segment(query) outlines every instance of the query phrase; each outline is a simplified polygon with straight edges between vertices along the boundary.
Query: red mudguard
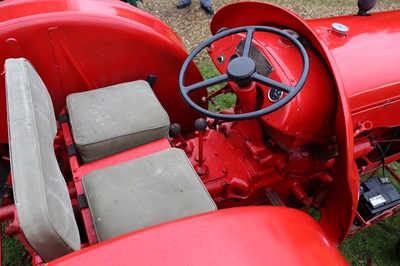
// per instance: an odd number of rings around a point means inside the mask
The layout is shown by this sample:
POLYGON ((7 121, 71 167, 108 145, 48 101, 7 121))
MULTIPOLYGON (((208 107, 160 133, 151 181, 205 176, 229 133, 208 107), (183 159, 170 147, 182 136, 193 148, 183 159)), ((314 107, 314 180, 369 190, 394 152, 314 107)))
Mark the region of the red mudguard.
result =
POLYGON ((316 265, 349 265, 333 243, 326 237, 324 232, 318 223, 305 213, 294 209, 275 207, 241 207, 212 212, 163 224, 103 242, 78 252, 73 253, 50 263, 50 265, 177 265, 316 265))

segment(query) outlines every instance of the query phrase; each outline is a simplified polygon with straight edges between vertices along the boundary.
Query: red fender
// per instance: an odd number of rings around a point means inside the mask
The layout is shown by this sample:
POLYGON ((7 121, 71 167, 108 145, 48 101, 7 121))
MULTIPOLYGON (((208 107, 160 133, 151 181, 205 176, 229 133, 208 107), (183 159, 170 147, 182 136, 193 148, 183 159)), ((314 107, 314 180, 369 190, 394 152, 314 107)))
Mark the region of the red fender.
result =
POLYGON ((211 212, 155 226, 110 240, 71 254, 49 263, 49 265, 98 265, 102 264, 123 265, 129 264, 134 265, 303 265, 307 266, 314 265, 349 265, 335 246, 326 236, 320 225, 307 214, 294 209, 279 207, 240 207, 211 212))

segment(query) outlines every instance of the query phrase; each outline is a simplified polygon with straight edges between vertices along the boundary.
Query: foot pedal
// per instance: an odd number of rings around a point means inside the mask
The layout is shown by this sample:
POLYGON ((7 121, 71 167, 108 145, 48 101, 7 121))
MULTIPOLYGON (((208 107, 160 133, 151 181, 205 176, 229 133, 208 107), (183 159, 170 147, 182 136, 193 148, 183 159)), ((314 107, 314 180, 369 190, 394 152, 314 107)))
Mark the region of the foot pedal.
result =
POLYGON ((360 196, 359 200, 358 211, 362 218, 366 221, 370 220, 385 211, 399 204, 400 204, 400 195, 394 186, 390 182, 387 178, 375 176, 361 183, 360 192, 360 196))

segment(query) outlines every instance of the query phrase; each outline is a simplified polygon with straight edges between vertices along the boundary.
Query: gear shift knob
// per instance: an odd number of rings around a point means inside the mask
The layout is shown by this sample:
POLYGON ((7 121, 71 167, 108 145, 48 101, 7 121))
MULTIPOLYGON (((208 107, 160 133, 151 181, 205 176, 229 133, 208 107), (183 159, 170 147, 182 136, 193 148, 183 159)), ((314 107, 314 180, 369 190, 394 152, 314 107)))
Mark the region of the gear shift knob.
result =
POLYGON ((208 125, 206 119, 202 118, 197 118, 194 124, 194 125, 197 130, 204 132, 208 125))

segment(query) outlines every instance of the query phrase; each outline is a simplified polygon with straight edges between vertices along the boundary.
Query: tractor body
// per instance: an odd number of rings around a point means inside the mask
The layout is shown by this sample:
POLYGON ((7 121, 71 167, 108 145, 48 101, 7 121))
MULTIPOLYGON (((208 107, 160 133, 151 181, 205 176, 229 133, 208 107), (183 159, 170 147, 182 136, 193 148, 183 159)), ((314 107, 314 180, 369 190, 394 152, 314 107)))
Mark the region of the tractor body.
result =
POLYGON ((7 0, 0 3, 0 62, 5 66, 0 77, 0 128, 1 176, 3 199, 0 217, 6 223, 5 234, 17 236, 31 255, 33 264, 47 262, 52 265, 90 264, 224 264, 347 265, 337 248, 346 238, 398 212, 400 196, 392 184, 400 179, 389 164, 400 160, 400 101, 399 50, 396 46, 400 41, 400 11, 306 20, 288 10, 266 3, 240 2, 224 7, 216 13, 211 22, 211 31, 214 36, 204 47, 221 78, 203 82, 203 78, 178 36, 164 23, 143 11, 117 0, 54 0, 32 1, 7 0), (153 109, 142 113, 131 108, 140 107, 152 93, 166 113, 165 126, 153 128, 153 109), (231 109, 207 111, 214 96, 228 92, 237 94, 231 109), (127 86, 145 91, 123 109, 125 95, 117 96, 127 86), (71 214, 62 234, 54 226, 58 207, 71 214), (193 176, 190 187, 178 179, 180 175, 193 176), (54 193, 64 194, 63 204, 55 204, 54 193), (143 122, 149 128, 138 133, 134 127, 143 122), (102 137, 115 130, 125 132, 120 136, 102 137), (37 145, 21 144, 30 137, 37 145), (41 209, 47 218, 40 218, 36 208, 41 209), (222 80, 220 88, 208 89, 222 80), (90 124, 88 133, 78 131, 90 124), (40 160, 33 160, 29 154, 36 154, 40 160), (81 144, 86 136, 92 142, 81 144), (258 115, 243 118, 248 112, 258 115), (28 198, 44 200, 39 204, 28 198), (249 66, 250 74, 241 74, 249 66), (59 248, 47 248, 56 242, 59 248), (102 107, 117 102, 116 107, 102 107), (55 161, 49 168, 46 161, 55 161), (257 110, 267 110, 259 116, 257 110), (53 130, 54 136, 46 135, 53 130))

